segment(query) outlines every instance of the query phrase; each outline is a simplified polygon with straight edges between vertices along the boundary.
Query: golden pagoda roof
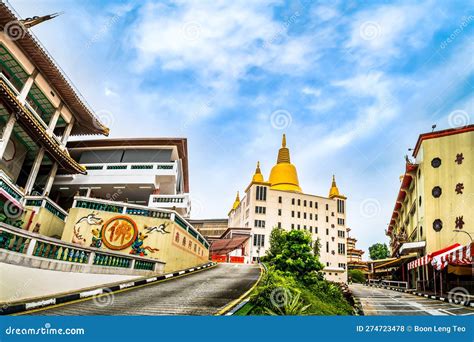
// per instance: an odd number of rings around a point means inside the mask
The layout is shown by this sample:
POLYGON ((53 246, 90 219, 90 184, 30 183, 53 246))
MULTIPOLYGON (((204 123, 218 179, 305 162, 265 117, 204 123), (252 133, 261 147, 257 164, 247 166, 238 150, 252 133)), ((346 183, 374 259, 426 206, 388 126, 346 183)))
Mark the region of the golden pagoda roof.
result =
POLYGON ((252 183, 253 183, 255 182, 260 183, 264 182, 264 179, 262 173, 261 174, 260 164, 261 163, 257 162, 257 165, 255 173, 252 179, 252 183))
POLYGON ((287 135, 283 134, 282 141, 282 146, 279 150, 277 161, 277 163, 271 170, 269 181, 270 185, 271 183, 270 189, 274 190, 289 191, 298 192, 302 192, 299 183, 296 167, 291 163, 289 150, 286 146, 286 136, 287 135))
POLYGON ((335 178, 334 174, 332 178, 332 184, 329 193, 329 198, 338 197, 346 199, 345 198, 347 197, 345 197, 339 193, 339 190, 336 184, 335 178))
POLYGON ((239 192, 237 192, 236 198, 235 200, 232 208, 233 210, 237 209, 240 204, 239 192))

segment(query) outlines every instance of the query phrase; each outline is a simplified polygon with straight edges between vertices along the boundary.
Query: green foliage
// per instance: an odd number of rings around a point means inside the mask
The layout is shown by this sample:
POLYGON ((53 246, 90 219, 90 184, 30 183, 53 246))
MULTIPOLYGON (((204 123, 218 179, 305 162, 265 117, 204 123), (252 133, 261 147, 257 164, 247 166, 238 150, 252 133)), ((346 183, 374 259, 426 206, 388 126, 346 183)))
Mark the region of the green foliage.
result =
POLYGON ((386 244, 384 243, 376 243, 369 247, 369 251, 370 257, 372 260, 376 260, 388 258, 390 254, 389 255, 389 250, 386 244))
MULTIPOLYGON (((279 227, 272 230, 270 241, 270 247, 264 259, 268 265, 268 269, 252 296, 249 303, 252 307, 251 314, 282 315, 350 315, 353 311, 351 306, 345 299, 339 286, 325 280, 320 272, 323 268, 318 258, 318 250, 314 250, 311 246, 311 237, 307 232, 300 230, 285 231, 279 227)), ((318 240, 314 243, 318 246, 318 240)))
POLYGON ((320 238, 319 237, 314 241, 313 246, 313 254, 317 257, 319 258, 320 256, 321 247, 322 247, 320 238))
POLYGON ((363 272, 360 270, 354 269, 348 271, 348 276, 351 281, 355 283, 365 283, 365 276, 363 272))
POLYGON ((312 253, 311 245, 311 236, 306 231, 298 230, 294 230, 287 232, 282 229, 277 228, 272 231, 271 239, 276 244, 270 244, 270 252, 267 257, 270 265, 274 266, 276 270, 290 273, 298 278, 313 282, 318 276, 317 272, 323 269, 323 265, 319 261, 318 257, 312 253))

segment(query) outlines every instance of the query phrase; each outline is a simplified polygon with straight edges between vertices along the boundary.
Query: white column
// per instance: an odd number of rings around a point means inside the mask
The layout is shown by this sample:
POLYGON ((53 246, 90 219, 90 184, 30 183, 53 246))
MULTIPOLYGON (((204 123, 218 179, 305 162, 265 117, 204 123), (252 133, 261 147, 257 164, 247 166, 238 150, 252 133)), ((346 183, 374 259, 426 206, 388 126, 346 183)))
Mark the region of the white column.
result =
POLYGON ((54 181, 58 168, 58 164, 57 162, 53 162, 53 165, 50 172, 44 188, 43 195, 44 196, 49 196, 50 191, 54 181))
POLYGON ((25 187, 25 192, 28 196, 33 188, 37 175, 43 159, 45 151, 44 147, 41 147, 39 150, 37 155, 35 159, 31 170, 27 181, 25 187))
POLYGON ((20 93, 17 97, 21 104, 25 104, 27 96, 31 88, 38 73, 39 72, 35 69, 32 73, 28 78, 20 92, 20 93))
POLYGON ((63 135, 62 140, 63 145, 66 145, 67 142, 70 134, 72 130, 74 123, 74 118, 71 118, 71 120, 67 127, 66 128, 63 135))
POLYGON ((60 116, 63 105, 62 102, 60 104, 51 118, 49 123, 48 126, 47 132, 50 133, 52 133, 53 132, 58 120, 60 116))
POLYGON ((2 159, 6 148, 10 139, 15 124, 17 120, 15 115, 12 111, 9 118, 3 131, 2 137, 0 141, 0 160, 2 159))
POLYGON ((87 189, 85 197, 90 198, 91 196, 91 188, 90 187, 88 188, 87 189))

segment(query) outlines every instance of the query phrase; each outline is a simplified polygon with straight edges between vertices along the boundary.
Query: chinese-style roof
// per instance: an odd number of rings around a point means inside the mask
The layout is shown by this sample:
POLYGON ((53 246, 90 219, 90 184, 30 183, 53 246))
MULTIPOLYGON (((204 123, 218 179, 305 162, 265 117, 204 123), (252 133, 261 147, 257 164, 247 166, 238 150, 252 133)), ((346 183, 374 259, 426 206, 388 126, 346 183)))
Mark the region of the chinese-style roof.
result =
POLYGON ((239 248, 245 243, 246 243, 250 236, 240 236, 229 239, 221 239, 213 241, 210 250, 211 255, 214 254, 227 254, 238 248, 239 248))
POLYGON ((189 183, 188 160, 187 138, 116 138, 114 139, 98 139, 90 140, 70 141, 66 144, 68 149, 80 149, 109 147, 110 148, 130 147, 153 146, 176 146, 179 159, 181 159, 182 163, 184 182, 184 191, 189 193, 189 183))
MULTIPOLYGON (((102 124, 89 108, 85 101, 82 98, 79 92, 74 89, 71 83, 52 58, 35 37, 24 27, 18 27, 23 30, 24 34, 14 41, 17 45, 47 80, 73 114, 76 120, 76 122, 71 133, 73 135, 78 135, 101 134, 108 135, 109 129, 102 124)), ((0 2, 0 28, 4 28, 8 23, 19 22, 19 19, 8 6, 4 2, 0 2)))
POLYGON ((457 134, 474 131, 474 124, 473 124, 458 128, 454 128, 433 132, 425 133, 420 135, 413 151, 413 156, 416 157, 423 141, 426 140, 430 139, 439 138, 452 135, 457 134))

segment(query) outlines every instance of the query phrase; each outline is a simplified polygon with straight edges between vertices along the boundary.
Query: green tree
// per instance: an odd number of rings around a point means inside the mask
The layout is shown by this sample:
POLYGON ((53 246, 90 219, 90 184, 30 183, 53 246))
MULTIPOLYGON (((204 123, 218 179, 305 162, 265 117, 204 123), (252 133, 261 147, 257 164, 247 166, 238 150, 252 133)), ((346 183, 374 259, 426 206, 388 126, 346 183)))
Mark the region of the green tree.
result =
POLYGON ((365 276, 363 272, 360 270, 354 269, 348 271, 348 275, 350 280, 355 283, 365 283, 365 276))
POLYGON ((321 241, 319 237, 314 241, 313 246, 313 254, 317 257, 319 258, 322 244, 321 246, 321 241))
POLYGON ((281 229, 280 231, 276 232, 272 231, 272 235, 277 244, 271 247, 271 257, 269 254, 269 263, 274 266, 276 270, 290 273, 300 279, 307 279, 315 276, 318 271, 322 270, 323 266, 319 261, 318 257, 312 253, 311 242, 311 236, 306 231, 298 230, 294 230, 287 232, 281 229))
POLYGON ((369 247, 369 251, 370 257, 373 260, 377 260, 387 258, 389 257, 389 250, 386 244, 384 243, 376 243, 369 247))
POLYGON ((274 257, 282 251, 286 239, 286 235, 284 229, 276 227, 272 229, 270 237, 270 246, 267 252, 267 255, 270 259, 274 257))

